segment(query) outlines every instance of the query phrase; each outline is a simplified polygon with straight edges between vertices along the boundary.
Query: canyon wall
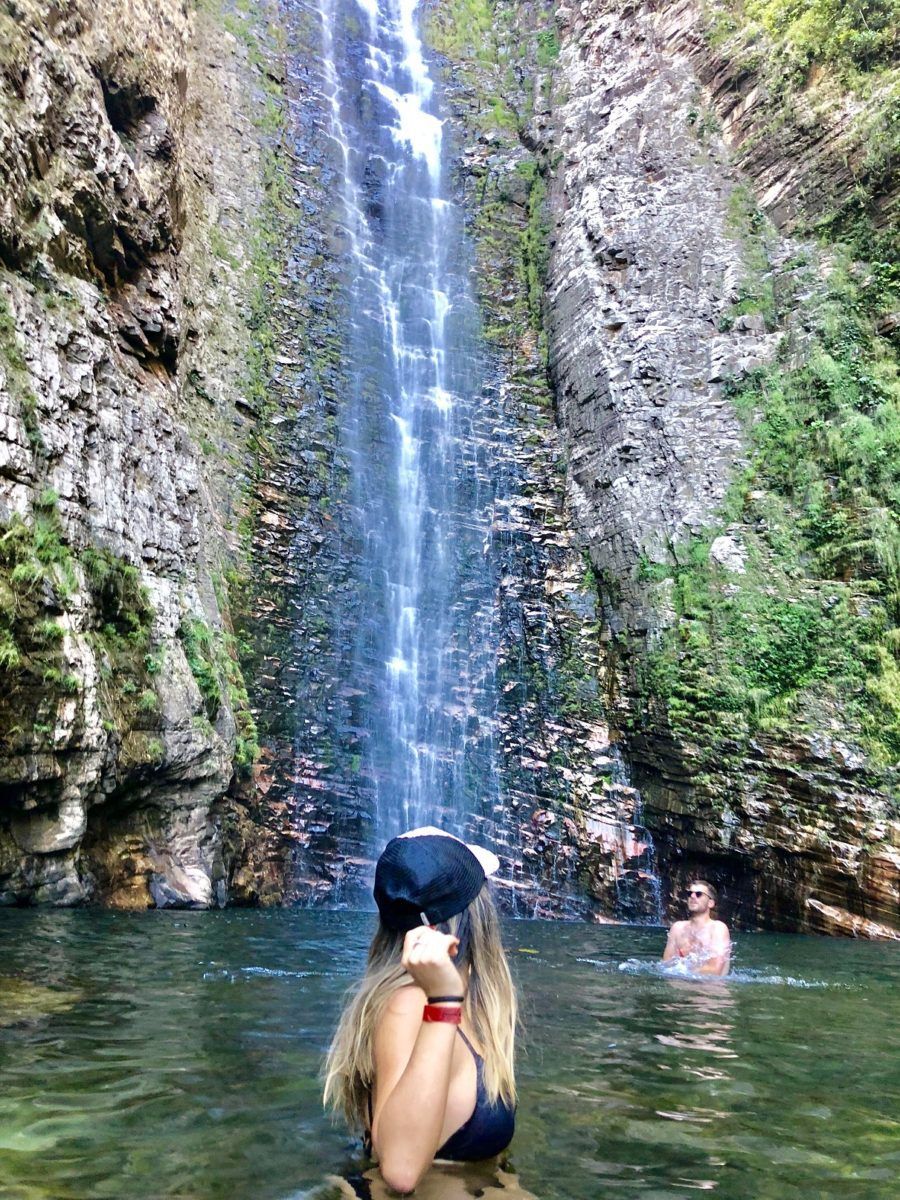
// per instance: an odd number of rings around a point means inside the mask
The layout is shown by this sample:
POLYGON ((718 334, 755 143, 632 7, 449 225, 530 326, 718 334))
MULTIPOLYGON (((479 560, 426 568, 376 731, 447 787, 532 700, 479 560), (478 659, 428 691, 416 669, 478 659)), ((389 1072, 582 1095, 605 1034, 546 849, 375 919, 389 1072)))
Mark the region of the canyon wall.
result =
MULTIPOLYGON (((708 11, 690 3, 668 6, 598 3, 558 9, 560 101, 542 138, 558 162, 550 191, 554 228, 546 295, 551 367, 568 454, 570 495, 598 577, 606 626, 610 707, 673 896, 692 875, 706 875, 722 886, 725 914, 740 923, 774 928, 876 933, 900 927, 896 663, 896 578, 884 552, 897 530, 896 495, 869 466, 860 465, 868 492, 842 483, 840 474, 868 461, 858 446, 832 467, 826 447, 860 420, 882 421, 896 403, 896 375, 870 364, 890 362, 891 292, 872 286, 872 268, 855 261, 851 235, 834 221, 866 155, 861 101, 844 92, 802 89, 791 108, 768 87, 759 56, 740 65, 709 43, 708 11), (858 555, 831 533, 838 522, 857 523, 858 555), (830 216, 836 229, 830 241, 809 235, 830 216), (858 386, 862 363, 873 372, 870 392, 858 386), (884 522, 865 525, 867 506, 882 511, 884 522)), ((877 235, 896 203, 896 182, 872 175, 869 245, 886 257, 877 235)))
MULTIPOLYGON (((449 116, 455 196, 466 209, 484 325, 484 398, 503 430, 508 502, 496 513, 499 789, 508 806, 480 819, 505 850, 510 907, 520 912, 655 915, 654 862, 641 825, 651 828, 668 904, 695 873, 720 885, 724 915, 740 926, 880 935, 899 928, 900 601, 896 395, 896 190, 888 120, 896 78, 872 50, 799 53, 774 24, 750 27, 730 6, 444 0, 423 13, 449 116)), ((0 902, 100 903, 129 907, 330 900, 367 874, 372 781, 359 775, 360 731, 342 667, 354 605, 345 511, 348 470, 337 433, 347 316, 335 155, 324 130, 316 13, 301 7, 162 0, 63 5, 11 0, 0 13, 0 606, 0 902)))
POLYGON ((57 4, 15 0, 0 13, 0 171, 4 180, 0 218, 0 640, 4 682, 0 716, 0 901, 72 903, 93 899, 124 907, 224 903, 233 863, 252 823, 238 785, 254 754, 254 732, 230 624, 228 590, 240 580, 240 530, 253 463, 250 435, 256 417, 249 305, 258 272, 248 249, 264 210, 262 133, 254 122, 263 70, 248 61, 248 44, 220 26, 218 12, 172 0, 57 4))

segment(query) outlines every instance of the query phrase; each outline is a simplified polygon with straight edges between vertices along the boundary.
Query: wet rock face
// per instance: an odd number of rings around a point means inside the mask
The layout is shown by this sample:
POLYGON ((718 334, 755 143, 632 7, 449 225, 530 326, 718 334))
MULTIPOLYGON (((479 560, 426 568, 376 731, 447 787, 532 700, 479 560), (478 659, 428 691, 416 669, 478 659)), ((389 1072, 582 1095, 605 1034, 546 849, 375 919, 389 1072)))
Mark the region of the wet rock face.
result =
MULTIPOLYGON (((176 0, 48 6, 21 0, 0 16, 0 172, 4 180, 0 217, 0 534, 5 682, 0 707, 0 902, 74 903, 91 899, 132 907, 178 904, 205 906, 225 899, 222 819, 234 825, 223 799, 232 776, 235 723, 228 695, 210 712, 184 649, 183 624, 191 619, 221 630, 223 617, 213 584, 225 530, 213 504, 187 407, 198 399, 185 380, 196 377, 198 333, 187 314, 202 300, 205 215, 218 201, 197 152, 202 76, 211 53, 176 0)), ((237 391, 234 367, 224 373, 224 387, 237 391)))
POLYGON ((726 232, 728 195, 735 181, 724 155, 714 153, 692 134, 686 117, 696 100, 696 81, 689 62, 656 48, 654 14, 640 10, 623 15, 601 4, 582 6, 572 22, 560 64, 570 96, 556 115, 555 151, 562 156, 553 197, 558 218, 547 286, 551 363, 569 454, 570 491, 579 522, 616 600, 607 609, 612 631, 647 632, 667 616, 648 606, 639 576, 641 562, 666 562, 670 548, 708 525, 721 502, 742 452, 739 423, 720 385, 726 377, 768 360, 776 339, 757 326, 730 333, 719 332, 719 321, 735 299, 745 270, 738 240, 726 232))
POLYGON ((839 741, 825 736, 798 736, 787 744, 765 737, 756 738, 742 758, 717 773, 703 768, 696 747, 683 743, 662 728, 651 734, 641 733, 629 737, 628 750, 633 771, 647 802, 647 816, 662 862, 673 915, 688 881, 698 875, 715 881, 720 890, 720 910, 723 918, 744 927, 883 937, 876 927, 898 929, 900 854, 890 808, 890 797, 871 783, 861 758, 839 741))
MULTIPOLYGON (((559 71, 568 94, 542 135, 560 161, 552 193, 555 222, 547 288, 550 358, 568 453, 570 498, 597 572, 611 647, 608 665, 612 723, 628 731, 622 745, 657 845, 669 895, 676 898, 691 875, 705 875, 722 887, 722 915, 744 925, 868 935, 900 925, 899 830, 889 788, 838 738, 839 718, 818 732, 750 740, 711 764, 699 746, 670 731, 660 704, 655 721, 633 720, 641 691, 640 656, 674 616, 665 588, 650 584, 654 564, 674 561, 693 534, 712 524, 743 457, 741 431, 722 383, 772 359, 778 338, 757 313, 728 320, 746 265, 728 216, 729 196, 739 179, 722 138, 698 135, 698 115, 707 101, 716 105, 735 144, 754 124, 753 93, 747 80, 739 106, 699 35, 697 10, 690 5, 629 7, 626 11, 601 1, 558 10, 564 31, 559 71)), ((796 213, 824 161, 825 143, 809 137, 799 168, 790 146, 770 144, 765 162, 748 146, 739 159, 761 199, 787 219, 796 213)), ((728 534, 713 542, 714 559, 740 575, 745 566, 742 543, 728 534)), ((783 239, 772 255, 787 260, 792 246, 783 239)), ((829 188, 839 188, 838 175, 828 169, 829 188)))

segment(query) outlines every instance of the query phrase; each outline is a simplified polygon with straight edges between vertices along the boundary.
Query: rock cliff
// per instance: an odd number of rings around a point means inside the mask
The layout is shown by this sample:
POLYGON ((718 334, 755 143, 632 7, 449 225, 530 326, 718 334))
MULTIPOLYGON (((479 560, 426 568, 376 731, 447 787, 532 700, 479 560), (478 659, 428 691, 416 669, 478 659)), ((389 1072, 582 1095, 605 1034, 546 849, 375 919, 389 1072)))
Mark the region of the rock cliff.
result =
POLYGON ((221 903, 247 814, 226 795, 236 768, 252 754, 253 730, 229 624, 228 583, 238 558, 241 487, 225 487, 226 463, 233 481, 251 470, 248 306, 254 270, 248 249, 262 204, 262 138, 252 119, 259 86, 244 45, 211 14, 173 0, 59 5, 17 0, 0 11, 0 170, 5 181, 0 216, 0 629, 4 683, 0 716, 0 901, 72 903, 92 899, 123 906, 221 903))
MULTIPOLYGON (((611 710, 673 895, 691 874, 707 874, 723 886, 727 913, 742 924, 842 932, 900 926, 897 743, 870 731, 891 729, 897 704, 884 681, 894 677, 888 629, 894 622, 891 572, 823 553, 829 520, 848 520, 836 478, 789 477, 772 463, 777 444, 796 461, 819 452, 770 415, 775 388, 810 407, 806 427, 837 428, 849 406, 864 407, 849 378, 808 386, 809 363, 874 360, 889 352, 859 318, 866 268, 846 268, 845 294, 838 294, 840 252, 799 235, 835 207, 850 184, 847 154, 859 101, 830 105, 827 120, 813 129, 810 95, 800 98, 802 132, 791 134, 798 118, 780 113, 784 133, 766 136, 776 105, 758 64, 740 69, 706 38, 706 13, 695 5, 620 5, 598 2, 558 10, 563 44, 557 70, 566 94, 541 136, 560 160, 550 194, 555 223, 546 292, 551 368, 568 451, 570 495, 599 578, 607 626, 611 710), (842 345, 819 325, 823 306, 838 321, 842 303, 853 310, 842 345), (843 638, 856 645, 867 671, 839 659, 833 649, 843 638), (810 397, 826 394, 831 396, 818 414, 810 397)), ((893 404, 891 383, 873 391, 869 411, 893 404)), ((874 229, 893 202, 882 190, 873 203, 874 229)))
MULTIPOLYGON (((725 915, 738 924, 880 936, 899 929, 900 537, 897 508, 896 283, 889 117, 896 81, 888 67, 779 43, 778 13, 751 29, 731 5, 449 0, 428 6, 427 23, 451 116, 456 196, 468 209, 485 327, 485 393, 506 447, 507 500, 491 531, 499 564, 499 786, 509 809, 480 817, 505 846, 512 906, 526 912, 655 912, 651 828, 669 901, 698 872, 720 884, 725 915)), ((344 348, 346 247, 334 220, 337 165, 323 125, 315 12, 287 5, 290 52, 271 53, 281 25, 269 7, 169 0, 56 4, 11 0, 0 10, 0 624, 0 902, 212 905, 329 897, 365 872, 371 782, 359 777, 359 738, 336 617, 353 622, 352 551, 341 538, 348 469, 337 432, 344 348)))

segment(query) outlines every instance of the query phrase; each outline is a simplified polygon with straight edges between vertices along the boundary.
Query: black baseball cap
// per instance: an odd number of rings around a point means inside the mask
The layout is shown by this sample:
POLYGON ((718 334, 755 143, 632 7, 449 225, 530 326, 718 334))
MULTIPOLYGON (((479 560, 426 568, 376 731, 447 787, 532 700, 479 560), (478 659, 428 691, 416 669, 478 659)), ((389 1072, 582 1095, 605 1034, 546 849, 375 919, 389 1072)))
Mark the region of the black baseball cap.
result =
POLYGON ((499 859, 491 852, 463 841, 434 827, 422 827, 393 838, 386 846, 376 865, 374 895, 383 924, 392 930, 405 932, 417 926, 438 924, 463 911, 481 891, 487 876, 499 870, 499 859))

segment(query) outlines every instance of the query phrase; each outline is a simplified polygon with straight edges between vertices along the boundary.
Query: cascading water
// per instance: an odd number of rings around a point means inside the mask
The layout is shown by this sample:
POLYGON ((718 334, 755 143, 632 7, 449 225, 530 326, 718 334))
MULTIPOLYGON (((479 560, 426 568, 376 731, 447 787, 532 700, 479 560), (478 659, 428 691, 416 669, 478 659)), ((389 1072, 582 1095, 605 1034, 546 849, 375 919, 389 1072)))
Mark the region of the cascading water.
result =
POLYGON ((351 675, 360 687, 359 719, 367 734, 361 753, 361 771, 374 781, 376 843, 412 825, 437 822, 461 834, 467 815, 491 810, 496 796, 493 621, 496 565, 488 551, 495 489, 501 473, 491 459, 476 347, 478 327, 459 212, 443 193, 442 129, 414 20, 416 0, 322 0, 323 68, 333 136, 343 163, 342 198, 351 291, 347 394, 342 405, 342 433, 349 469, 360 596, 351 675))
POLYGON ((599 695, 597 602, 566 512, 562 468, 543 363, 519 343, 514 364, 483 339, 474 294, 474 254, 448 182, 446 132, 415 24, 415 0, 281 0, 296 48, 289 65, 296 199, 304 215, 288 268, 292 306, 288 306, 285 366, 276 381, 291 417, 272 495, 284 505, 256 541, 272 566, 253 639, 266 645, 257 707, 265 747, 260 787, 291 851, 290 899, 367 904, 373 856, 388 837, 411 825, 434 824, 494 847, 502 858, 505 907, 524 915, 585 915, 594 907, 640 919, 657 911, 647 891, 648 842, 634 815, 636 792, 620 782, 599 695))

